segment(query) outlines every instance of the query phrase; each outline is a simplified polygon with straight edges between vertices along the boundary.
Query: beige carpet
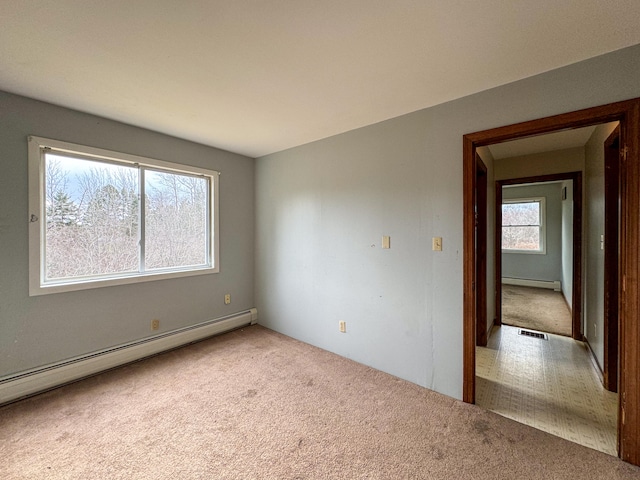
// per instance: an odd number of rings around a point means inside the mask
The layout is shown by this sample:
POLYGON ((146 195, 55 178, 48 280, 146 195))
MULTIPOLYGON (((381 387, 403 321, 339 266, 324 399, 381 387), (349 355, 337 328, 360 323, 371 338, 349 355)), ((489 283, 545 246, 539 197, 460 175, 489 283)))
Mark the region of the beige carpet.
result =
POLYGON ((640 478, 640 469, 612 457, 533 429, 472 405, 468 405, 259 327, 254 326, 215 338, 100 375, 0 409, 0 479, 516 479, 607 479, 640 478))
POLYGON ((508 325, 567 336, 572 335, 571 314, 562 294, 562 293, 547 289, 508 285, 502 284, 502 323, 508 325))

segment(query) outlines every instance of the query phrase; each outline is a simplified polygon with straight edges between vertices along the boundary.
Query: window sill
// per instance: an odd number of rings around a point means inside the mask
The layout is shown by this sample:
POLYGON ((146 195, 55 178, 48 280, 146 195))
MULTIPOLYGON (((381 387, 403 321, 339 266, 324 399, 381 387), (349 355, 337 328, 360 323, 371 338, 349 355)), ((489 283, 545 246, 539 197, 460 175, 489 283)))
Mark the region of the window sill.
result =
POLYGON ((521 250, 508 250, 502 249, 502 253, 505 254, 517 254, 538 255, 546 255, 546 251, 541 251, 521 250))
POLYGON ((30 285, 29 296, 35 296, 76 291, 115 286, 142 283, 152 281, 187 277, 218 273, 220 268, 214 267, 203 267, 189 270, 173 271, 167 271, 167 270, 150 273, 149 272, 142 274, 135 273, 124 276, 110 277, 95 279, 81 279, 74 281, 65 280, 64 282, 52 282, 42 285, 30 285))

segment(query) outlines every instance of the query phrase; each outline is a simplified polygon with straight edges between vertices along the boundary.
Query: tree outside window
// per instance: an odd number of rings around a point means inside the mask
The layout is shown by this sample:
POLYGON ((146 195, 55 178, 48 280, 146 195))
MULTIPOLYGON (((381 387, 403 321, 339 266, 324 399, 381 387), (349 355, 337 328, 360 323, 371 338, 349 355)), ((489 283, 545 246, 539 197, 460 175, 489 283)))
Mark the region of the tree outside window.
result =
POLYGON ((33 186, 38 185, 30 194, 30 206, 32 223, 30 249, 34 267, 31 273, 30 294, 51 293, 140 281, 145 277, 152 280, 179 276, 217 272, 217 225, 216 206, 218 172, 44 139, 30 136, 30 173, 33 186))
POLYGON ((505 200, 502 205, 502 250, 508 252, 537 253, 544 253, 544 211, 545 205, 544 198, 537 198, 535 199, 523 199, 505 200))

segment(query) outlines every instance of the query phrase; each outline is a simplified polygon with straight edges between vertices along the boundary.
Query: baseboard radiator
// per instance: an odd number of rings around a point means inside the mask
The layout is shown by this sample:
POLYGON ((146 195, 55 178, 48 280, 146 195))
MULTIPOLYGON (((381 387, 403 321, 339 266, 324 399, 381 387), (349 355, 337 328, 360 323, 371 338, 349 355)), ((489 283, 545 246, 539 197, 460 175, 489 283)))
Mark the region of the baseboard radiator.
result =
POLYGON ((246 311, 183 328, 138 341, 118 346, 24 372, 0 379, 0 405, 4 404, 38 393, 96 374, 100 372, 191 343, 244 326, 255 324, 258 318, 256 308, 246 311))
POLYGON ((553 289, 555 291, 561 291, 561 281, 552 281, 534 280, 514 278, 510 278, 502 277, 502 284, 510 285, 525 286, 539 288, 553 289))

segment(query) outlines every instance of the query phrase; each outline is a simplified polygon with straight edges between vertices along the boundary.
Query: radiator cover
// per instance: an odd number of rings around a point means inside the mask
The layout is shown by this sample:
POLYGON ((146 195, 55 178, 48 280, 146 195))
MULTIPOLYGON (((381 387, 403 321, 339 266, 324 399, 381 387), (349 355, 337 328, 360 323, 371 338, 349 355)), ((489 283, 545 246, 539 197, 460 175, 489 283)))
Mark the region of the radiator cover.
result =
POLYGON ((119 366, 153 355, 244 326, 255 324, 257 320, 257 309, 251 309, 246 311, 212 320, 196 325, 179 329, 152 337, 107 349, 13 375, 0 379, 0 405, 15 401, 28 396, 48 390, 104 371, 119 366))

